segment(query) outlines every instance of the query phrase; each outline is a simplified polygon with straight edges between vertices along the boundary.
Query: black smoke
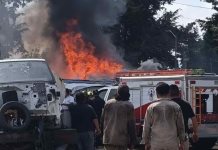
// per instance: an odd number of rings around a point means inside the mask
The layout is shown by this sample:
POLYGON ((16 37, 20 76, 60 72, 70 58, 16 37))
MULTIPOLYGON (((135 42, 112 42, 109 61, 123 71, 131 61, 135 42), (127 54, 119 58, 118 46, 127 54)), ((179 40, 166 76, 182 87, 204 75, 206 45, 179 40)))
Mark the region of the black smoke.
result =
POLYGON ((103 56, 105 55, 118 58, 116 51, 116 47, 112 43, 109 34, 105 34, 103 30, 108 27, 115 25, 118 21, 120 16, 125 12, 126 8, 126 0, 48 0, 49 16, 49 29, 53 28, 51 32, 53 38, 54 36, 58 40, 57 32, 61 33, 62 32, 69 32, 66 23, 70 20, 75 19, 78 21, 78 25, 77 30, 82 33, 83 37, 88 41, 92 43, 96 48, 95 54, 98 56, 103 56))

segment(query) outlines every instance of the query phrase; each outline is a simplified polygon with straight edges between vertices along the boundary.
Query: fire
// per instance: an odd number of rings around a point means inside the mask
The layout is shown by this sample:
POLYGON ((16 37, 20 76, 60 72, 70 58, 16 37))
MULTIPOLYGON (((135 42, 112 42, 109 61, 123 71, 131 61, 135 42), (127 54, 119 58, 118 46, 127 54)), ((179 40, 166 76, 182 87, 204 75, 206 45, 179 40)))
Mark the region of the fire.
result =
MULTIPOLYGON (((64 75, 65 77, 70 79, 75 78, 85 79, 93 77, 113 76, 117 72, 121 71, 122 67, 122 65, 110 59, 107 59, 99 58, 94 55, 95 49, 94 45, 93 44, 89 42, 85 42, 85 41, 81 33, 75 31, 75 30, 73 31, 67 32, 60 34, 60 41, 61 49, 64 55, 67 66, 66 67, 64 75)), ((69 25, 67 26, 71 25, 71 27, 75 27, 77 23, 75 20, 74 20, 67 24, 69 25)))

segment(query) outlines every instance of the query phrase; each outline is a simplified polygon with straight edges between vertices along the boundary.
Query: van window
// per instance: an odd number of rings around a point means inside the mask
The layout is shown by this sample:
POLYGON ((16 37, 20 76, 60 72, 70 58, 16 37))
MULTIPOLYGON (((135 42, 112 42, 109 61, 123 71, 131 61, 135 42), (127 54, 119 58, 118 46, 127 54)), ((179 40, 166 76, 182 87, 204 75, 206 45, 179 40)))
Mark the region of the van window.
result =
POLYGON ((116 92, 117 94, 117 89, 111 89, 107 100, 109 100, 115 98, 116 92))
POLYGON ((107 91, 107 89, 103 89, 105 90, 100 90, 99 93, 99 97, 104 100, 105 100, 105 96, 107 91))

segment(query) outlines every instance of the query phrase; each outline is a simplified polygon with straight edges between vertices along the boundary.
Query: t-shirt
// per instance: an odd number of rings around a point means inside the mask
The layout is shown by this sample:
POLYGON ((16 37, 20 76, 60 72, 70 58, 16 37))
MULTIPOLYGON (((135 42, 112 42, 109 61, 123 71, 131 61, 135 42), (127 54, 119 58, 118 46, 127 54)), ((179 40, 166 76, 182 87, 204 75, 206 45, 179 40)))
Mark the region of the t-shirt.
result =
POLYGON ((188 127, 188 119, 194 117, 195 115, 192 109, 190 104, 186 101, 185 101, 180 98, 173 98, 172 100, 178 104, 181 108, 183 115, 185 128, 185 132, 188 133, 189 128, 188 127))
MULTIPOLYGON (((65 97, 65 98, 62 104, 68 104, 75 103, 74 98, 72 96, 69 96, 65 97)), ((68 110, 68 106, 62 105, 62 110, 68 110)))
POLYGON ((94 131, 95 127, 94 126, 93 120, 98 118, 94 110, 90 105, 86 104, 73 104, 69 106, 69 108, 71 115, 72 128, 78 129, 76 130, 81 133, 82 132, 94 131))
POLYGON ((89 100, 89 104, 93 107, 98 117, 99 122, 101 117, 101 116, 103 108, 104 108, 105 102, 104 100, 99 97, 95 97, 95 99, 93 100, 89 100))

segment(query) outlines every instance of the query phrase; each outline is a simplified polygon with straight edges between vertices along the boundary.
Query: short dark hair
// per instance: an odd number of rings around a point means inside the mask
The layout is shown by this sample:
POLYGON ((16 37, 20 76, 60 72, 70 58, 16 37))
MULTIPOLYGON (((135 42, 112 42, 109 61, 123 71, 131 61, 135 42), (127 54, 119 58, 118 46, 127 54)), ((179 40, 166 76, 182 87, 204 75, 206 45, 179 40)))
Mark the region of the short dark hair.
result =
POLYGON ((161 96, 165 96, 165 95, 169 94, 169 90, 170 88, 168 84, 163 82, 161 82, 156 85, 156 90, 157 94, 161 96))
POLYGON ((80 92, 76 94, 75 99, 75 100, 77 104, 81 104, 85 103, 87 99, 86 95, 82 92, 80 92))
POLYGON ((171 85, 170 86, 170 96, 179 96, 180 92, 178 86, 174 84, 173 84, 171 85))
POLYGON ((117 94, 115 98, 117 100, 124 101, 128 101, 130 97, 129 88, 127 85, 123 84, 119 86, 117 92, 117 94))

